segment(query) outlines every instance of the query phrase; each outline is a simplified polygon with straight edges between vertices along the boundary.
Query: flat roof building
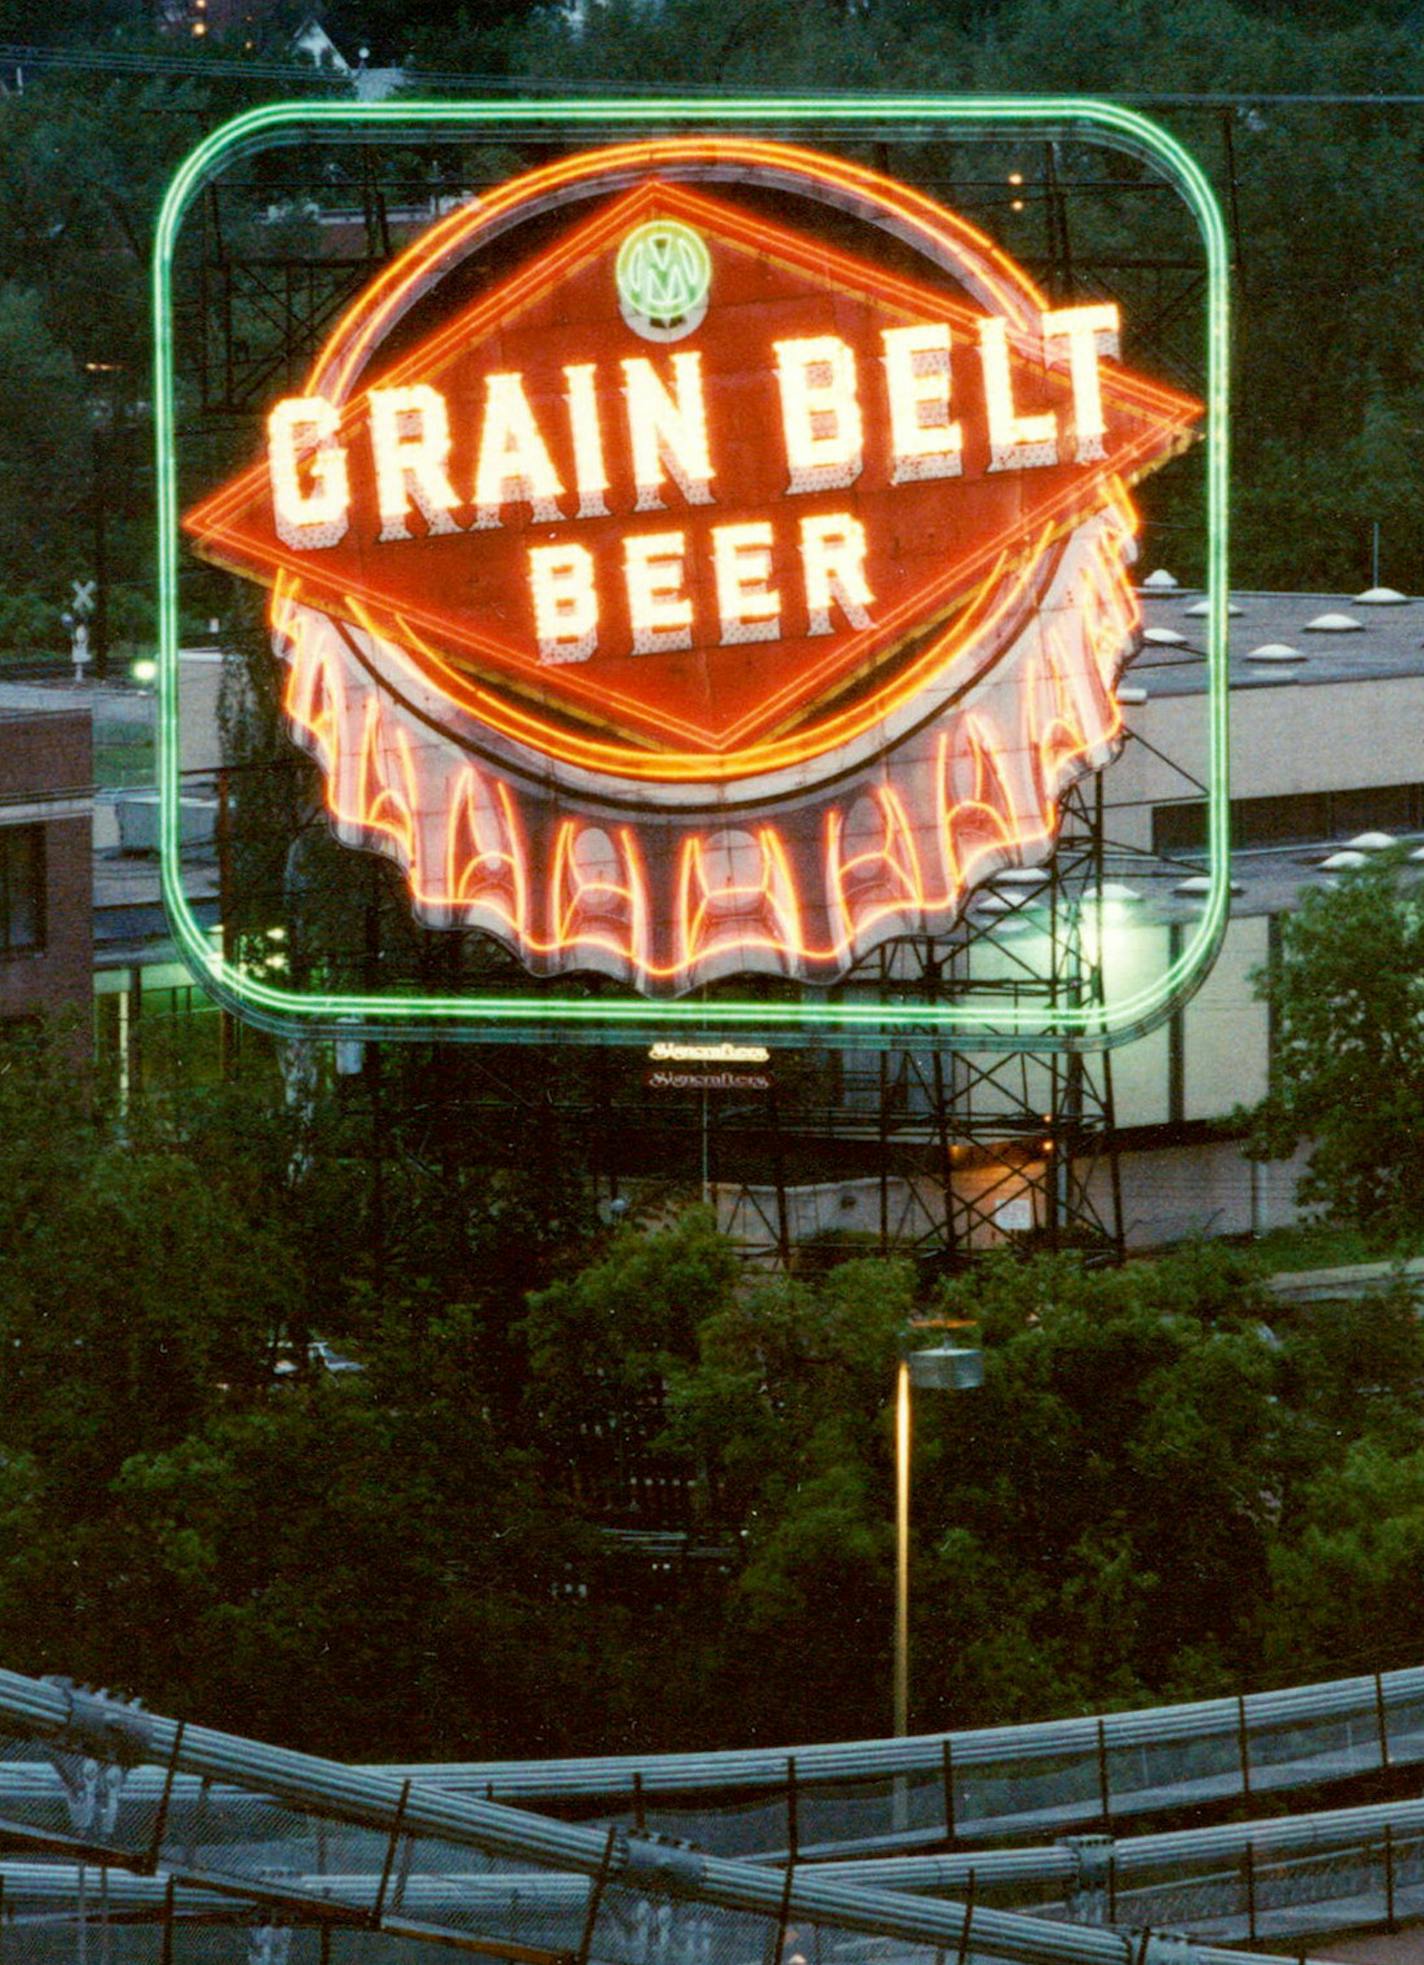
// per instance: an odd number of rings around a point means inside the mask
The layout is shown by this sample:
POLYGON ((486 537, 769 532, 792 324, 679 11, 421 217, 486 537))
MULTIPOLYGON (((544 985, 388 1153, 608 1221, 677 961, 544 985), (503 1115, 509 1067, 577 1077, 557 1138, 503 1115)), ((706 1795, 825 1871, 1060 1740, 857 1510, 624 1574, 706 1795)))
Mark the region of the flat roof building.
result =
MULTIPOLYGON (((1229 657, 1232 913, 1217 960, 1196 994, 1149 1034, 1112 1051, 1109 1068, 1126 1244, 1150 1248, 1193 1235, 1262 1232, 1297 1220, 1296 1185, 1304 1158, 1265 1166, 1245 1160, 1236 1112, 1259 1101, 1267 1089, 1272 1030, 1252 977, 1269 963, 1281 923, 1306 891, 1335 881, 1339 851, 1365 856, 1395 842, 1424 842, 1424 603, 1382 589, 1358 596, 1237 592, 1231 596, 1229 657)), ((1109 993, 1163 974, 1205 905, 1207 602, 1201 591, 1146 582, 1141 589, 1142 647, 1118 686, 1129 741, 1103 777, 1105 913, 1101 956, 1109 993)), ((982 1245, 1041 1226, 1050 1169, 1006 1122, 1054 1105, 1050 1065, 1029 1059, 1014 1097, 998 1090, 986 1056, 971 1053, 942 1063, 945 1086, 975 1103, 974 1149, 955 1148, 954 1187, 973 1195, 971 1243, 982 1245), (1004 1161, 996 1163, 991 1142, 996 1096, 1005 1114, 1004 1161)), ((929 1175, 900 1176, 887 1203, 880 1178, 845 1174, 786 1196, 792 1241, 833 1230, 875 1233, 884 1217, 928 1236, 945 1213, 941 1181, 929 1175)), ((973 960, 991 966, 1000 934, 1006 964, 1031 946, 1034 893, 1012 872, 971 899, 967 918, 986 929, 973 960)), ((771 1190, 728 1185, 718 1193, 722 1222, 750 1246, 769 1244, 777 1205, 771 1190)), ((874 1058, 852 1055, 843 1069, 870 1122, 878 1091, 874 1058)), ((924 1071, 904 1085, 903 1100, 921 1106, 924 1143, 933 1148, 924 1071)), ((1106 1159, 1084 1177, 1104 1219, 1112 1168, 1106 1159)))

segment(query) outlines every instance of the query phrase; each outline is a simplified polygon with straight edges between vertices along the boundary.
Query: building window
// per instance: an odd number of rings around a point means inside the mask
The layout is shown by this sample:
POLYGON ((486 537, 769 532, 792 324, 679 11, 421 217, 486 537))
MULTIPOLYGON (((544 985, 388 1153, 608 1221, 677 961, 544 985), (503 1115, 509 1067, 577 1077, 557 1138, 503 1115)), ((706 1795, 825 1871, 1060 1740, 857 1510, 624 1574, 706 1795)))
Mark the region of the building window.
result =
POLYGON ((45 941, 44 831, 41 825, 0 827, 0 958, 42 949, 45 941))
MULTIPOLYGON (((1414 784, 1231 800, 1232 845, 1237 848, 1266 848, 1329 843, 1372 828, 1412 834, 1424 830, 1424 785, 1414 784)), ((1206 849, 1207 811, 1204 801, 1184 801, 1155 807, 1152 816, 1153 848, 1156 853, 1197 852, 1206 849)))

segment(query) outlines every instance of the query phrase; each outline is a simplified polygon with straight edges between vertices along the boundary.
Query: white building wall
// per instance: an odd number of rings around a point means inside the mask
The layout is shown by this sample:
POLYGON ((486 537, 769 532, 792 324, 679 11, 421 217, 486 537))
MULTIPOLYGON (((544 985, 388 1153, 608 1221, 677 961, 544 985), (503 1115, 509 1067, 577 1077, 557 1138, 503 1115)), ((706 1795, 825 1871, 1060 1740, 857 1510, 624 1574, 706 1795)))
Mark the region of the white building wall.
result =
MULTIPOLYGON (((1423 675, 1310 685, 1308 681, 1232 691, 1230 703, 1232 790, 1238 796, 1260 797, 1418 782, 1422 774, 1418 732, 1424 719, 1423 675)), ((1146 741, 1128 744, 1106 779, 1113 836, 1128 844, 1149 845, 1152 805, 1203 796, 1190 781, 1207 782, 1207 739, 1202 696, 1159 696, 1124 710, 1128 726, 1146 741)))

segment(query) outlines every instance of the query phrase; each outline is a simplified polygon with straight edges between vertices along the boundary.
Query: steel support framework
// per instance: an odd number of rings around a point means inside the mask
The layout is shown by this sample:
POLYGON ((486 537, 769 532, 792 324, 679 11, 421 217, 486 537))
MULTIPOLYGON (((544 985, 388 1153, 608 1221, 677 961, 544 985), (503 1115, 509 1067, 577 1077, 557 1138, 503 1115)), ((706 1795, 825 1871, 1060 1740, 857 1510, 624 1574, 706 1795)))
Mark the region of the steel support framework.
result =
MULTIPOLYGON (((737 1106, 720 1094, 687 1103, 616 1097, 617 1125, 607 1098, 568 1102, 558 1117, 584 1126, 611 1198, 630 1171, 618 1153, 630 1130, 683 1136, 664 1185, 710 1189, 751 1231, 745 1238, 751 1259, 790 1267, 795 1253, 792 1195, 817 1150, 847 1178, 877 1182, 876 1248, 952 1264, 1007 1231, 1050 1250, 1075 1245, 1113 1260, 1123 1253, 1123 1215, 1116 1147, 1111 1053, 1039 1055, 932 1048, 838 1057, 810 1095, 780 1085, 766 1098, 737 1106)), ((341 213, 305 204, 318 184, 330 200, 332 162, 285 163, 280 180, 239 179, 206 195, 192 302, 183 332, 199 353, 199 416, 209 427, 256 416, 276 389, 298 387, 330 324, 417 225, 435 214, 467 157, 417 160, 364 144, 340 177, 341 213), (279 234, 284 213, 318 233, 302 251, 254 245, 265 229, 279 234), (253 220, 262 198, 274 198, 263 222, 253 220)), ((1192 386, 1201 369, 1180 330, 1203 285, 1199 255, 1083 244, 1090 208, 1160 199, 1168 187, 1152 179, 1094 171, 1053 142, 1030 145, 1010 178, 960 172, 958 153, 946 152, 947 175, 929 182, 982 224, 1041 222, 1023 260, 1058 293, 1120 299, 1154 365, 1192 386)), ((1004 1000, 1083 1004, 1103 1001, 1102 965, 1083 929, 1102 897, 1104 850, 1101 779, 1065 799, 1060 846, 1041 889, 1000 890, 1001 913, 972 909, 949 936, 901 940, 877 952, 844 984, 903 982, 942 1000, 956 991, 991 944, 1005 957, 1004 1000), (1033 909, 1048 921, 1035 964, 1013 954, 1014 915, 1033 909)), ((1238 265, 1237 176, 1230 110, 1211 109, 1205 129, 1213 131, 1238 265)))

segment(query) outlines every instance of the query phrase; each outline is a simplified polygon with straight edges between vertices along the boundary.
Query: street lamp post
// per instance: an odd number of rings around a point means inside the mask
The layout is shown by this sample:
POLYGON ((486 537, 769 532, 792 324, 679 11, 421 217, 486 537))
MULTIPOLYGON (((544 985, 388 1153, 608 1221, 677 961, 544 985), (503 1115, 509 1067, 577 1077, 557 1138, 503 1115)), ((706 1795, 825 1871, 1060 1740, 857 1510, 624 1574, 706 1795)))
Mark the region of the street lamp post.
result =
POLYGON ((945 1342, 930 1348, 907 1350, 900 1363, 897 1378, 896 1413, 896 1591, 893 1693, 893 1724, 895 1738, 907 1735, 909 1715, 909 1529, 912 1437, 912 1390, 965 1391, 983 1385, 983 1356, 979 1347, 945 1342))
POLYGON ((908 1645, 910 1461, 912 1416, 909 1359, 902 1358, 898 1367, 896 1404, 896 1589, 893 1682, 893 1730, 896 1738, 904 1737, 908 1730, 908 1645))

